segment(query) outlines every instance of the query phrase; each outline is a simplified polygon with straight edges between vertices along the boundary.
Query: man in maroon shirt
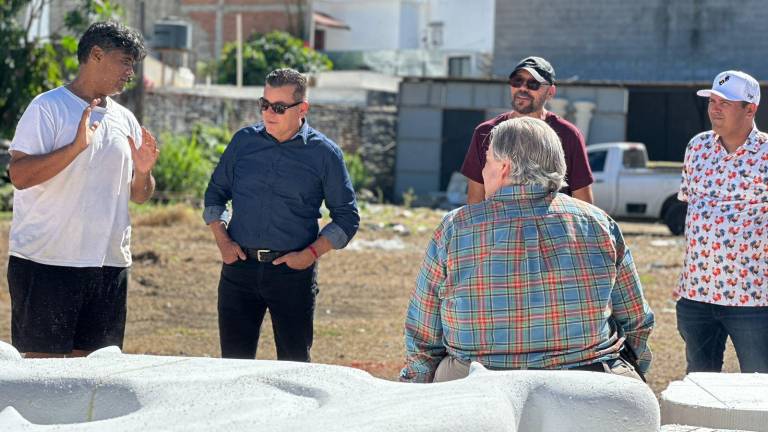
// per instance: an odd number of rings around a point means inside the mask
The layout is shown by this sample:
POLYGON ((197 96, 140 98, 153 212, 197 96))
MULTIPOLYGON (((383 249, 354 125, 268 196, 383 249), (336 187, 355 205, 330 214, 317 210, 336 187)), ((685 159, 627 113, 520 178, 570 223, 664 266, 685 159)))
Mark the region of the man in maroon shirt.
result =
POLYGON ((482 123, 475 128, 471 143, 460 171, 468 178, 468 190, 467 203, 472 204, 484 200, 485 196, 482 175, 482 170, 485 164, 485 155, 490 142, 490 131, 497 125, 508 119, 524 116, 542 119, 553 129, 561 140, 566 160, 566 186, 560 191, 573 197, 589 203, 593 202, 591 186, 593 178, 586 154, 585 140, 580 131, 571 123, 548 111, 544 107, 545 103, 556 95, 555 72, 549 62, 539 57, 526 57, 515 67, 509 78, 510 89, 514 109, 482 123))

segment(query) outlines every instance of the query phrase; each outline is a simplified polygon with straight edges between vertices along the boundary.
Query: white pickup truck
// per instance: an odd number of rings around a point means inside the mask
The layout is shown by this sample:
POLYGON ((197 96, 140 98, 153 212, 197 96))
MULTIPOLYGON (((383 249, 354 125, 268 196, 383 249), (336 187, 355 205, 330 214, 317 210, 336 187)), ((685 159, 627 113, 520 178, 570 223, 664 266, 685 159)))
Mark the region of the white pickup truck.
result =
POLYGON ((596 181, 592 184, 595 204, 613 217, 662 220, 674 235, 683 235, 687 205, 676 198, 681 180, 682 162, 649 162, 646 149, 643 143, 622 142, 608 143, 587 145, 588 159, 596 181))

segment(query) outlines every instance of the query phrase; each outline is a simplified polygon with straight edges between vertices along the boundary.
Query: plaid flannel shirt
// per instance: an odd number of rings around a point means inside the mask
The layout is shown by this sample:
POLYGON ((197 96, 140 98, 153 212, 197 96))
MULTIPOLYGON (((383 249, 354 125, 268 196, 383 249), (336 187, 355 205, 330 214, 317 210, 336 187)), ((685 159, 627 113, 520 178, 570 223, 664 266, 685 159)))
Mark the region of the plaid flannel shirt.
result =
POLYGON ((617 358, 619 332, 638 356, 639 369, 644 373, 651 363, 651 352, 646 343, 654 323, 654 316, 644 297, 638 274, 617 224, 598 208, 562 194, 550 194, 542 186, 506 186, 488 200, 449 212, 434 233, 427 250, 408 309, 405 328, 406 365, 401 374, 401 381, 431 382, 438 364, 445 355, 479 362, 487 367, 506 369, 546 368, 567 368, 617 358))

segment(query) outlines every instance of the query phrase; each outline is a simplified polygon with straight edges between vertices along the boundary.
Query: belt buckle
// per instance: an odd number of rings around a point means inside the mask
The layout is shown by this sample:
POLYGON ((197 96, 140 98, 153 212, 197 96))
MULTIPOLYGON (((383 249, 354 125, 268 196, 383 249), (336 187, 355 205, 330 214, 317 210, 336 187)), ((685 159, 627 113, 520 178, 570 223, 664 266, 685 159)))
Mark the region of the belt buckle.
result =
POLYGON ((257 261, 261 262, 265 262, 263 261, 262 260, 262 253, 269 253, 272 251, 270 250, 263 249, 259 249, 256 251, 257 255, 257 261))

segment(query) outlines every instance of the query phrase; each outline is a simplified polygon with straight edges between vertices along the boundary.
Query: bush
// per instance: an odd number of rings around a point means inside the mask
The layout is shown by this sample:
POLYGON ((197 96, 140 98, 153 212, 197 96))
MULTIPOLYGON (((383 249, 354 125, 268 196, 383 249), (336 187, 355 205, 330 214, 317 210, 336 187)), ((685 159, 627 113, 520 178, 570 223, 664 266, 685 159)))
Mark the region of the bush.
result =
POLYGON ((0 185, 0 211, 5 212, 12 211, 13 207, 13 196, 14 192, 13 185, 9 183, 0 185))
MULTIPOLYGON (((305 46, 302 40, 294 37, 287 33, 278 31, 274 31, 267 34, 253 34, 243 45, 243 85, 264 85, 266 75, 272 70, 280 68, 293 68, 303 73, 320 71, 332 69, 333 65, 328 57, 305 46)), ((224 45, 221 59, 218 65, 218 82, 222 84, 236 84, 236 43, 231 42, 224 45)))
POLYGON ((370 185, 371 179, 363 162, 362 159, 358 153, 344 153, 344 160, 351 179, 354 190, 358 192, 370 185))
POLYGON ((180 136, 165 132, 160 135, 160 155, 153 171, 156 182, 157 197, 162 200, 199 200, 203 195, 212 171, 231 138, 229 131, 221 127, 199 124, 195 124, 192 129, 192 133, 188 136, 180 136))

